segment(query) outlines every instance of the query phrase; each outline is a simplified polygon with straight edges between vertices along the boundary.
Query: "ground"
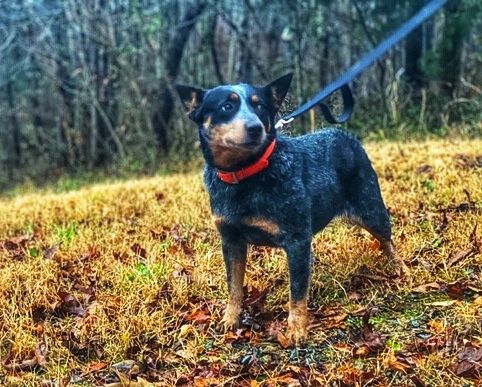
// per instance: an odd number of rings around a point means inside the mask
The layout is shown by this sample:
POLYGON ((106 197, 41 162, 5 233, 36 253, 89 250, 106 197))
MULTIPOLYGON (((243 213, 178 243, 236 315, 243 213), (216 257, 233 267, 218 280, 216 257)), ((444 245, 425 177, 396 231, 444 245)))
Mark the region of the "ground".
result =
POLYGON ((202 186, 201 171, 87 186, 70 192, 57 192, 55 187, 1 198, 0 204, 0 383, 11 386, 122 385, 198 386, 219 385, 264 386, 331 385, 462 386, 479 385, 482 372, 482 216, 482 141, 454 139, 407 143, 369 143, 366 147, 379 175, 383 196, 392 216, 395 241, 413 276, 403 282, 391 276, 388 263, 374 240, 361 229, 336 221, 313 239, 314 269, 309 301, 311 320, 307 344, 293 349, 285 336, 288 294, 288 276, 284 253, 275 249, 251 248, 248 264, 246 294, 241 329, 224 334, 218 327, 227 295, 219 240, 211 221, 207 195, 202 186))

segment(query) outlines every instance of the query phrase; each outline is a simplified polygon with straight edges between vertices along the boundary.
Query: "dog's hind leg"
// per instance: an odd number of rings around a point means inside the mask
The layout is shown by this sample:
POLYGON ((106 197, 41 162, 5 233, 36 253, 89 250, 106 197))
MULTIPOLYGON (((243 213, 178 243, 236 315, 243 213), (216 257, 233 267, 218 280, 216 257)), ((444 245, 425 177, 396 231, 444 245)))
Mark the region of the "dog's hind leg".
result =
POLYGON ((364 168, 363 176, 359 176, 352 186, 353 190, 350 194, 350 205, 347 211, 347 215, 350 220, 365 229, 377 239, 378 239, 384 252, 395 267, 396 273, 400 276, 408 275, 410 271, 402 259, 398 254, 391 236, 391 226, 388 212, 384 204, 380 191, 376 174, 370 166, 369 168, 364 168))
POLYGON ((364 222, 359 222, 357 218, 356 223, 365 229, 370 233, 380 242, 383 252, 387 256, 394 266, 396 274, 401 277, 406 276, 410 274, 410 270, 405 263, 398 253, 394 243, 391 237, 387 237, 387 234, 385 230, 381 232, 375 225, 375 227, 368 225, 364 222))

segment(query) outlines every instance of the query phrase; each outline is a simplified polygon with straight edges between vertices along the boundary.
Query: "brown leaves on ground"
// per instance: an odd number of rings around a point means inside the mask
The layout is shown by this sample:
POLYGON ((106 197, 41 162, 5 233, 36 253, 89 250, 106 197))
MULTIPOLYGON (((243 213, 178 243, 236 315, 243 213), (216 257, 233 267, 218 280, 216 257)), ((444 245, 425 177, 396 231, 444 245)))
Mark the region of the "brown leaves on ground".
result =
POLYGON ((366 357, 377 353, 381 351, 385 348, 387 337, 386 335, 382 335, 381 333, 376 331, 373 326, 370 322, 370 317, 378 310, 375 308, 369 308, 364 312, 362 319, 362 324, 359 336, 355 342, 353 350, 353 355, 359 357, 366 357))
POLYGON ((201 186, 200 172, 105 185, 62 194, 39 193, 0 202, 0 384, 19 385, 192 386, 227 385, 257 387, 286 386, 429 385, 465 386, 481 378, 482 295, 480 158, 472 140, 460 145, 438 141, 421 144, 377 144, 368 149, 379 175, 384 198, 393 216, 393 237, 401 256, 412 266, 413 276, 409 281, 398 281, 390 275, 389 263, 379 250, 379 243, 360 230, 335 222, 316 238, 309 313, 308 340, 302 347, 293 347, 286 336, 289 277, 284 253, 268 248, 250 248, 240 329, 224 333, 218 327, 226 301, 225 275, 218 237, 210 219, 208 198, 201 186), (76 224, 75 238, 59 240, 59 226, 76 224))
POLYGON ((481 242, 477 238, 477 224, 475 224, 473 230, 470 235, 469 240, 471 245, 468 249, 460 250, 456 252, 451 254, 448 258, 446 265, 447 269, 457 264, 465 259, 469 258, 481 252, 481 242))
POLYGON ((32 371, 38 368, 45 366, 47 361, 47 346, 45 341, 40 341, 37 345, 34 351, 28 356, 22 360, 18 360, 16 354, 11 350, 3 359, 1 363, 4 368, 5 369, 12 372, 27 371, 32 371))
POLYGON ((458 362, 454 366, 454 370, 457 376, 462 376, 468 378, 477 378, 482 377, 482 347, 478 348, 472 347, 470 346, 465 348, 459 353, 458 358, 458 362))
POLYGON ((482 168, 482 155, 471 156, 466 154, 462 154, 460 153, 455 155, 455 158, 456 164, 459 168, 466 169, 473 169, 482 168))
POLYGON ((456 300, 471 299, 475 295, 482 293, 482 284, 477 281, 463 280, 449 283, 443 282, 432 282, 424 284, 418 285, 411 289, 411 292, 416 293, 422 293, 437 292, 444 293, 452 299, 456 300))
POLYGON ((268 324, 267 332, 269 335, 276 339, 280 346, 285 349, 291 347, 292 343, 290 339, 286 336, 285 331, 286 333, 286 324, 281 322, 277 320, 275 320, 268 324))
POLYGON ((145 249, 141 247, 142 246, 138 243, 136 243, 131 246, 131 251, 138 256, 144 259, 147 257, 147 253, 145 249))
POLYGON ((159 229, 155 229, 149 230, 152 238, 163 241, 171 239, 174 243, 170 246, 169 253, 174 254, 182 253, 188 256, 193 256, 194 252, 191 242, 190 237, 198 238, 205 237, 205 235, 201 236, 191 232, 189 236, 182 235, 181 231, 181 227, 178 223, 168 227, 163 227, 159 229))
POLYGON ((38 235, 38 233, 34 233, 29 235, 21 235, 7 239, 3 241, 0 241, 0 252, 2 249, 6 252, 15 260, 20 260, 29 256, 29 252, 28 248, 32 245, 32 243, 38 235))

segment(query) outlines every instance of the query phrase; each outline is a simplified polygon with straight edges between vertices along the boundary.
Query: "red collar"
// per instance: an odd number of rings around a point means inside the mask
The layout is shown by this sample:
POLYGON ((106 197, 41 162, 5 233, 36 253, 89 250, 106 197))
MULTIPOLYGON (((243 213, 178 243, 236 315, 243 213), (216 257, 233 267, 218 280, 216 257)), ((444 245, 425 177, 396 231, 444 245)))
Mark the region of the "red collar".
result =
POLYGON ((272 154, 274 150, 276 143, 275 138, 270 144, 262 156, 255 163, 248 166, 237 171, 231 172, 218 171, 217 174, 220 179, 225 183, 230 184, 237 184, 241 181, 258 173, 266 169, 269 165, 269 158, 272 154))

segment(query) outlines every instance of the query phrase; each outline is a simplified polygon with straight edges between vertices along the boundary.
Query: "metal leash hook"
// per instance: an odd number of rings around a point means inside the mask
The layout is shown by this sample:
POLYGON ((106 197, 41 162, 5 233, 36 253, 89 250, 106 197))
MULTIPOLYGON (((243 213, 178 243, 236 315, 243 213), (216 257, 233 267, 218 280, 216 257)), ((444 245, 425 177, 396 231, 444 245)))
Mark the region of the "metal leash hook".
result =
POLYGON ((294 117, 290 117, 292 118, 286 119, 281 118, 280 121, 279 119, 275 125, 275 129, 279 129, 283 127, 285 125, 291 123, 294 119, 294 117))

